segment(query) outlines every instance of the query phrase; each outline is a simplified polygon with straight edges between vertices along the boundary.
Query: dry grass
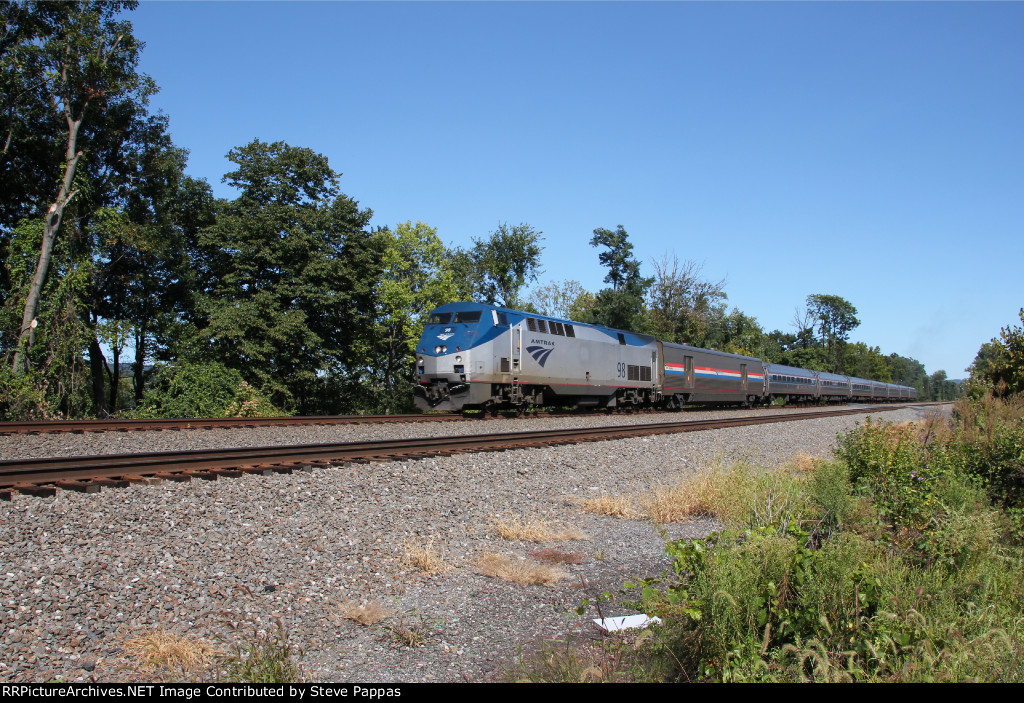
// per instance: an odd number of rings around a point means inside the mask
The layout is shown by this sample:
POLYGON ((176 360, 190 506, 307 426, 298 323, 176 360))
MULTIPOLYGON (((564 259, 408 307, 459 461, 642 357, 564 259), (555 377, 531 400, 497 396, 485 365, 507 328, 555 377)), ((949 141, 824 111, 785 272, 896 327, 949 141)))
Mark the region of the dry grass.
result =
POLYGON ((577 528, 564 528, 547 521, 535 519, 526 520, 514 515, 503 518, 495 518, 491 526, 503 538, 509 540, 539 542, 570 540, 585 540, 589 538, 577 528))
POLYGON ((695 517, 717 514, 716 504, 721 491, 714 471, 679 480, 675 483, 657 485, 652 487, 649 493, 641 497, 640 503, 648 517, 656 523, 686 522, 695 517))
POLYGON ((586 560, 586 556, 578 552, 565 552, 551 548, 546 548, 538 551, 531 552, 527 555, 536 561, 547 564, 583 564, 586 560))
POLYGON ((639 512, 635 510, 631 499, 625 496, 614 496, 604 494, 595 498, 585 498, 573 499, 573 503, 580 507, 584 511, 602 515, 631 519, 640 516, 639 512))
POLYGON ((741 462, 728 467, 715 465, 699 473, 680 478, 676 482, 656 485, 638 501, 651 520, 658 523, 685 522, 695 517, 713 517, 725 523, 743 520, 749 511, 754 490, 767 473, 741 462))
POLYGON ((476 561, 475 565, 479 572, 485 576, 507 580, 522 585, 538 585, 553 586, 568 576, 565 572, 554 567, 527 560, 511 558, 505 555, 493 553, 485 553, 476 561))
POLYGON ((823 460, 803 452, 799 452, 789 461, 789 465, 795 472, 813 472, 818 463, 823 460))
POLYGON ((196 637, 172 633, 160 628, 154 632, 128 640, 124 643, 123 652, 130 659, 139 671, 149 673, 159 670, 166 670, 173 673, 187 675, 199 673, 213 665, 216 659, 224 654, 223 650, 208 642, 196 637))
POLYGON ((373 625, 385 619, 393 614, 378 601, 374 600, 368 601, 365 600, 361 602, 353 601, 348 601, 341 604, 340 609, 340 614, 345 618, 353 621, 363 626, 368 626, 373 625))
POLYGON ((428 574, 440 573, 448 569, 450 565, 446 558, 446 551, 443 545, 435 547, 433 538, 426 544, 419 543, 414 540, 406 540, 404 544, 405 553, 404 562, 408 565, 419 569, 428 574))

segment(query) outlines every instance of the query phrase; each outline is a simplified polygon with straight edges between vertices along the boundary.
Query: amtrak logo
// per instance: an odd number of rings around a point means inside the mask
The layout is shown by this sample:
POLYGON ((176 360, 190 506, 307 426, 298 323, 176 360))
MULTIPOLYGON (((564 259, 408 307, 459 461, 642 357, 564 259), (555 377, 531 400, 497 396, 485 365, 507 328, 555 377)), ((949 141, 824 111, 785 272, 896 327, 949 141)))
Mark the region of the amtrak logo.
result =
POLYGON ((543 368, 550 354, 554 351, 554 347, 536 346, 530 346, 525 349, 539 364, 543 368))
POLYGON ((455 335, 452 331, 452 328, 448 327, 449 328, 445 328, 443 333, 436 336, 441 340, 446 341, 455 335))

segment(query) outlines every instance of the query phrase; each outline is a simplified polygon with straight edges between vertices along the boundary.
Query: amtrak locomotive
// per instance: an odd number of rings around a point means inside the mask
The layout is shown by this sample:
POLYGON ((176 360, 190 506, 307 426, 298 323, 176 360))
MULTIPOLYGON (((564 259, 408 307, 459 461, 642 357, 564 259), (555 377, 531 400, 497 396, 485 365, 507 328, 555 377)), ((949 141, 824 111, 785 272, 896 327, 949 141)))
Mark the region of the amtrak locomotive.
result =
POLYGON ((756 358, 660 341, 651 336, 476 303, 450 303, 432 311, 416 350, 416 404, 420 409, 457 411, 467 408, 516 408, 531 404, 610 408, 628 406, 655 406, 680 409, 684 404, 726 403, 753 404, 770 402, 779 397, 792 402, 892 401, 917 399, 914 388, 768 363, 756 358))

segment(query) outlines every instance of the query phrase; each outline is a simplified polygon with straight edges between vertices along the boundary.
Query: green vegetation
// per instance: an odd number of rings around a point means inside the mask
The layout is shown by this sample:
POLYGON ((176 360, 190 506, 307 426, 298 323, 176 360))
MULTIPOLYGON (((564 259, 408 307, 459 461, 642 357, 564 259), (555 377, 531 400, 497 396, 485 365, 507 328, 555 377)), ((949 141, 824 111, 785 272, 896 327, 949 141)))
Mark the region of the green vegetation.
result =
MULTIPOLYGON (((999 339, 994 338, 989 342, 982 345, 970 369, 973 390, 975 395, 993 392, 1000 396, 1017 393, 1024 393, 1024 327, 1015 327, 1007 326, 1001 330, 999 339)), ((1019 318, 1024 324, 1024 307, 1019 310, 1019 318)))
MULTIPOLYGON (((214 199, 209 183, 186 176, 188 152, 171 141, 168 116, 150 113, 149 101, 159 88, 138 68, 142 49, 129 20, 135 0, 59 3, 16 0, 0 4, 0 140, 5 166, 0 172, 0 411, 2 419, 222 412, 327 414, 410 411, 415 347, 430 308, 466 298, 656 335, 663 339, 749 355, 775 362, 915 386, 921 399, 954 397, 960 390, 941 370, 928 376, 920 363, 849 339, 859 322, 854 304, 835 295, 811 294, 794 323, 795 333, 763 330, 756 319, 726 305, 725 281, 704 281, 700 265, 666 254, 646 278, 624 227, 594 229, 590 240, 609 287, 592 293, 573 280, 528 288, 541 273, 542 233, 528 223, 500 224, 467 249, 447 248, 435 228, 421 222, 371 227, 372 211, 341 192, 341 176, 321 153, 280 142, 257 139, 228 151, 232 169, 223 179, 240 193, 234 200, 214 199), (207 390, 192 382, 205 374, 218 381, 207 390)), ((982 347, 972 371, 977 395, 989 387, 1004 395, 1024 387, 1024 333, 1006 328, 1002 338, 982 347)))
POLYGON ((660 680, 685 681, 1021 681, 1024 677, 1024 585, 1020 578, 1024 560, 1021 481, 1024 471, 1024 400, 990 397, 959 402, 952 422, 933 419, 918 426, 868 422, 840 438, 835 461, 819 461, 808 471, 758 472, 744 465, 714 480, 729 487, 726 492, 700 485, 706 510, 727 526, 703 540, 670 542, 665 548, 673 560, 673 574, 644 581, 632 606, 665 621, 643 634, 643 641, 603 647, 603 659, 592 651, 535 657, 526 679, 597 672, 596 680, 643 679, 645 670, 660 680), (625 668, 608 667, 620 658, 625 668))

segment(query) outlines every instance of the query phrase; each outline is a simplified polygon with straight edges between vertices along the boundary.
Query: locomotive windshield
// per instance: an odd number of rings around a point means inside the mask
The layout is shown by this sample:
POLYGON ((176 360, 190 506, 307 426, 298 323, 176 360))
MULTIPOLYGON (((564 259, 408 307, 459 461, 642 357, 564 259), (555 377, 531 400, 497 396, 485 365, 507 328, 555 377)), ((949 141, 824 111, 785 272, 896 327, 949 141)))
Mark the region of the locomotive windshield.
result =
POLYGON ((448 312, 436 312, 430 315, 427 322, 428 325, 445 325, 454 323, 471 324, 477 323, 481 320, 482 314, 480 310, 474 311, 458 311, 454 313, 448 312))

